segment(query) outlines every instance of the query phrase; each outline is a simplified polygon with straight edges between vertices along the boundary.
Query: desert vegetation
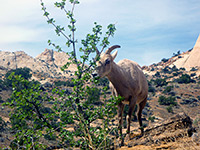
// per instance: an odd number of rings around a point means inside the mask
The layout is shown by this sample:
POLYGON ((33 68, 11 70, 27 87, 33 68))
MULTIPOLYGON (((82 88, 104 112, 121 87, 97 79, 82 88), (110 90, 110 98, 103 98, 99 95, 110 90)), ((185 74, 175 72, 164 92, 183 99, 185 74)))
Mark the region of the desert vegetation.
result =
MULTIPOLYGON (((5 76, 8 87, 12 87, 12 96, 2 105, 9 106, 12 110, 10 113, 10 130, 14 133, 14 138, 10 144, 10 149, 36 149, 73 148, 78 147, 85 149, 105 149, 112 148, 114 145, 113 140, 117 137, 116 126, 109 126, 110 122, 116 113, 116 106, 118 98, 114 99, 107 95, 108 86, 106 80, 102 80, 100 81, 91 77, 91 73, 95 67, 96 62, 99 58, 99 55, 95 55, 97 47, 102 47, 102 52, 109 44, 109 38, 114 35, 115 30, 115 25, 113 24, 108 25, 105 35, 102 38, 102 26, 95 22, 91 33, 86 35, 86 38, 79 41, 83 45, 77 48, 76 29, 76 22, 74 14, 74 7, 79 4, 79 0, 70 0, 69 3, 64 0, 61 2, 56 2, 55 6, 63 11, 67 16, 69 23, 66 29, 57 24, 54 18, 51 18, 49 13, 42 0, 41 1, 41 6, 48 23, 54 26, 56 34, 63 37, 67 40, 66 45, 70 51, 66 52, 69 56, 69 62, 61 68, 64 72, 71 64, 75 65, 77 69, 74 74, 73 78, 66 81, 54 81, 55 86, 51 92, 47 92, 41 84, 30 80, 31 76, 29 68, 25 68, 9 71, 5 76), (71 4, 71 9, 66 8, 66 4, 71 4), (63 89, 61 88, 67 86, 70 90, 63 89), (98 120, 99 124, 94 125, 98 120), (80 57, 77 56, 78 53, 80 57)), ((50 40, 48 40, 49 45, 51 45, 60 52, 62 48, 54 43, 50 40)), ((2 130, 5 126, 3 121, 1 121, 2 130)))
MULTIPOLYGON (((54 26, 56 34, 66 40, 66 46, 69 51, 65 52, 69 55, 69 62, 61 68, 66 73, 70 65, 75 65, 77 69, 67 80, 57 79, 50 83, 42 84, 31 79, 33 72, 28 68, 19 68, 12 70, 1 76, 0 83, 0 105, 0 148, 5 149, 97 149, 113 149, 119 146, 119 137, 117 125, 117 105, 120 101, 121 97, 112 98, 111 91, 108 86, 109 82, 107 78, 97 79, 90 77, 100 56, 95 54, 98 47, 102 51, 110 44, 109 40, 114 34, 116 29, 114 24, 109 24, 103 37, 103 27, 97 23, 94 23, 91 33, 87 34, 85 39, 76 39, 76 20, 74 14, 74 10, 79 1, 75 0, 56 2, 55 6, 66 14, 69 23, 66 28, 58 25, 55 19, 51 15, 42 0, 41 1, 41 6, 48 23, 54 26), (66 4, 72 7, 66 10, 66 4)), ((195 142, 195 137, 198 137, 200 125, 199 109, 200 101, 200 78, 196 76, 196 68, 191 69, 192 75, 183 68, 164 66, 158 69, 156 64, 150 69, 155 74, 147 76, 149 88, 148 101, 143 111, 144 133, 144 137, 132 136, 131 140, 125 140, 126 146, 147 146, 140 149, 153 148, 148 145, 154 146, 158 149, 174 149, 178 148, 187 149, 195 149, 198 145, 198 138, 195 142), (176 115, 176 120, 168 120, 171 116, 184 111, 184 116, 176 115), (179 148, 176 143, 180 144, 179 148)), ((131 134, 138 129, 136 113, 136 108, 133 113, 131 128, 131 134)), ((58 51, 63 51, 61 47, 49 39, 48 44, 58 51)), ((124 107, 124 111, 123 120, 128 112, 128 107, 124 107)), ((162 63, 170 61, 168 59, 162 59, 162 63)), ((127 126, 125 119, 123 126, 127 126)), ((180 56, 177 52, 174 56, 180 56)), ((46 76, 41 76, 44 80, 46 76)))

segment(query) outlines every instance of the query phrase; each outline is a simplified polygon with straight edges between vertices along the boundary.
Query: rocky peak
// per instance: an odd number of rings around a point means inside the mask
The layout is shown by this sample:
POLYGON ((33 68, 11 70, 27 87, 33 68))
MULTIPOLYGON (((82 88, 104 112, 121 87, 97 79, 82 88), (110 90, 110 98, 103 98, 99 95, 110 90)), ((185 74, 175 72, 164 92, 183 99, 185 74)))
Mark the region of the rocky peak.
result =
POLYGON ((63 52, 59 52, 48 49, 44 49, 46 50, 40 54, 36 57, 34 58, 28 55, 24 52, 22 51, 12 52, 4 51, 0 51, 0 74, 4 74, 9 70, 13 69, 26 67, 31 69, 33 73, 33 78, 40 81, 43 80, 44 82, 47 81, 51 80, 55 78, 67 78, 71 76, 76 69, 75 65, 71 65, 65 72, 61 71, 60 67, 64 66, 68 61, 69 56, 65 53, 63 52))
POLYGON ((36 58, 37 59, 44 61, 48 63, 50 63, 54 62, 54 51, 49 49, 45 49, 45 51, 38 55, 36 58))

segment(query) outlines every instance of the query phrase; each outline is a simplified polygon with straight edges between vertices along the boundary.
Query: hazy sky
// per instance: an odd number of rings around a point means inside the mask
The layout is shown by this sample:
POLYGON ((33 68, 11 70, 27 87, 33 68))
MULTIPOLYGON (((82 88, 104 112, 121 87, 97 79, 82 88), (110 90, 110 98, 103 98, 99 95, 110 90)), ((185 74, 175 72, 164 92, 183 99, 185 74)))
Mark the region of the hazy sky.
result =
MULTIPOLYGON (((97 22, 102 25, 105 29, 108 24, 112 23, 116 23, 117 30, 114 38, 111 38, 111 45, 117 44, 122 46, 118 50, 118 54, 116 61, 126 58, 136 61, 141 65, 149 65, 159 61, 163 58, 169 58, 175 53, 180 50, 182 52, 192 48, 194 45, 200 32, 200 0, 80 0, 81 3, 75 8, 75 16, 77 19, 77 24, 78 32, 76 36, 78 38, 84 38, 86 34, 90 32, 93 26, 93 22, 97 22)), ((46 19, 43 15, 40 4, 40 0, 0 0, 0 50, 7 51, 17 51, 22 50, 34 57, 43 52, 46 47, 52 49, 53 47, 48 46, 47 41, 50 39, 62 45, 65 43, 64 38, 60 37, 57 37, 52 26, 47 24, 46 19)), ((44 0, 50 13, 51 17, 55 17, 58 23, 63 26, 67 25, 66 17, 62 11, 54 7, 55 0, 44 0)), ((63 47, 67 52, 67 47, 63 47)))

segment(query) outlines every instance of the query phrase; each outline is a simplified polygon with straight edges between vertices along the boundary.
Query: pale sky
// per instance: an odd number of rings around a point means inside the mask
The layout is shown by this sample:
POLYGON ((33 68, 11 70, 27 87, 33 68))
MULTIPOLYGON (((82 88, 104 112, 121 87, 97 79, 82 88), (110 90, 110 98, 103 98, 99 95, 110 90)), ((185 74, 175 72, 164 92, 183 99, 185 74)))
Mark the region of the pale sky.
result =
MULTIPOLYGON (((111 45, 117 44, 122 46, 118 50, 118 54, 116 61, 126 58, 137 62, 141 65, 149 65, 158 62, 163 58, 169 58, 175 53, 180 50, 182 52, 192 48, 194 45, 200 32, 200 0, 80 0, 80 4, 75 7, 75 17, 77 20, 77 31, 76 35, 77 39, 84 38, 91 30, 95 21, 102 25, 105 31, 107 25, 111 23, 116 23, 117 30, 113 39, 111 37, 111 45)), ((61 37, 57 37, 52 26, 47 24, 46 19, 43 15, 40 4, 40 0, 0 0, 0 50, 5 51, 17 51, 21 50, 34 57, 43 52, 45 48, 54 49, 46 43, 49 39, 61 45, 65 43, 64 38, 61 37)), ((55 18, 60 25, 67 26, 66 17, 62 11, 54 7, 54 2, 57 0, 44 0, 51 16, 55 18)), ((67 47, 63 47, 67 52, 67 47)))

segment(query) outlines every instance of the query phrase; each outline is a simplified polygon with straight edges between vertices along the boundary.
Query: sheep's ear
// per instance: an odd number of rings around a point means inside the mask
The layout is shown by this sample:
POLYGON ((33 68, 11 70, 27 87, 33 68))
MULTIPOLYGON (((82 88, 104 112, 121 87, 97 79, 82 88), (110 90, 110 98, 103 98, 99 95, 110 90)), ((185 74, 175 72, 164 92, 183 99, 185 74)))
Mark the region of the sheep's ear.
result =
POLYGON ((112 55, 112 59, 114 60, 117 55, 118 51, 116 50, 112 55))

